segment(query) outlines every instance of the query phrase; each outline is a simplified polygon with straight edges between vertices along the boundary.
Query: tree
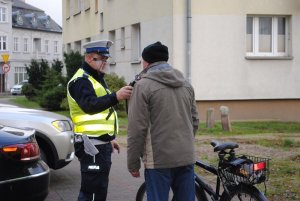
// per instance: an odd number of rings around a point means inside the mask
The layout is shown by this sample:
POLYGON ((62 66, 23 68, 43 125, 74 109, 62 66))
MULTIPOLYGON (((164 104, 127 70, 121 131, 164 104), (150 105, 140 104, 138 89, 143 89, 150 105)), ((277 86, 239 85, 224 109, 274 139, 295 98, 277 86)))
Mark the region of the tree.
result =
POLYGON ((47 61, 46 61, 42 59, 41 62, 32 59, 30 64, 29 66, 25 65, 28 77, 29 77, 28 82, 30 84, 36 89, 41 89, 41 87, 42 83, 45 78, 45 75, 46 73, 50 68, 47 61))
POLYGON ((69 53, 64 53, 64 61, 66 66, 67 76, 67 80, 70 80, 77 70, 81 67, 83 59, 83 57, 78 51, 74 52, 72 51, 69 53))
POLYGON ((52 63, 52 67, 51 65, 52 69, 54 69, 56 72, 61 73, 62 73, 63 65, 62 61, 58 60, 59 59, 54 59, 52 63))

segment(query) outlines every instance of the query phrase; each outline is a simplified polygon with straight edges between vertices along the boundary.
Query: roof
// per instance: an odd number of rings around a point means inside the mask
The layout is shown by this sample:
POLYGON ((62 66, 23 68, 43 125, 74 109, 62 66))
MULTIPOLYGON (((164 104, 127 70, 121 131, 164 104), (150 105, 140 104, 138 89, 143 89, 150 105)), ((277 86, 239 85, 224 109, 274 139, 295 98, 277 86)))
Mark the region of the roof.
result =
POLYGON ((48 15, 42 10, 24 2, 19 0, 13 0, 12 9, 12 27, 15 28, 19 28, 35 30, 51 32, 55 32, 62 33, 62 28, 48 15))

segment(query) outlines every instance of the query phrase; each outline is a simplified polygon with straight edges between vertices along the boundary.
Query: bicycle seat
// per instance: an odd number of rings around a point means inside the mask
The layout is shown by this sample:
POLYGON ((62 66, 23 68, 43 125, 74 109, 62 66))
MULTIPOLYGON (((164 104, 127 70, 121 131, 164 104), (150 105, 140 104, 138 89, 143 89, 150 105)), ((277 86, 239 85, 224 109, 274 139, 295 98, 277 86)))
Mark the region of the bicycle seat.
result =
POLYGON ((222 151, 228 149, 234 149, 239 147, 240 146, 236 143, 232 142, 228 142, 220 143, 220 142, 216 140, 212 140, 211 143, 211 144, 214 148, 214 152, 217 152, 222 151))

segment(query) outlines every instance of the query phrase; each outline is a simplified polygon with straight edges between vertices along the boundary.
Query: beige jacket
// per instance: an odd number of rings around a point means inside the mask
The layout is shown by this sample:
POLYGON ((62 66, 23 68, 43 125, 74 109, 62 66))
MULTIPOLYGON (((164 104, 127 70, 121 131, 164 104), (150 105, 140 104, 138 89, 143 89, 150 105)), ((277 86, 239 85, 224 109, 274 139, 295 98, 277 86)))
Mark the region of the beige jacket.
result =
POLYGON ((140 158, 142 157, 145 167, 150 169, 163 168, 170 168, 183 166, 195 163, 194 144, 194 136, 199 124, 199 119, 195 101, 194 91, 192 86, 185 80, 181 72, 173 68, 165 62, 152 63, 149 69, 135 85, 129 102, 128 121, 128 135, 127 139, 128 147, 127 152, 128 156, 127 161, 129 171, 135 171, 140 169, 140 158))

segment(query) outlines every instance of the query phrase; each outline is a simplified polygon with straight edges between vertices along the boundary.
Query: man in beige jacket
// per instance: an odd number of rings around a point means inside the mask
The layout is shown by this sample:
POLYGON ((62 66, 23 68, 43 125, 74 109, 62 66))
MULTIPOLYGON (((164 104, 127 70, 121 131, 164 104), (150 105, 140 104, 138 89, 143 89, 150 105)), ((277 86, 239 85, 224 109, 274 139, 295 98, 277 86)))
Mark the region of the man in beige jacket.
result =
POLYGON ((128 156, 128 171, 135 177, 140 177, 141 156, 145 167, 145 176, 147 195, 147 201, 167 201, 170 188, 171 188, 177 201, 191 201, 195 199, 194 168, 195 159, 194 148, 194 134, 198 128, 199 122, 193 87, 187 82, 181 72, 173 68, 167 63, 169 56, 167 47, 159 42, 157 42, 144 48, 142 55, 143 61, 143 73, 136 82, 129 104, 128 119, 128 148, 127 152, 128 156))

